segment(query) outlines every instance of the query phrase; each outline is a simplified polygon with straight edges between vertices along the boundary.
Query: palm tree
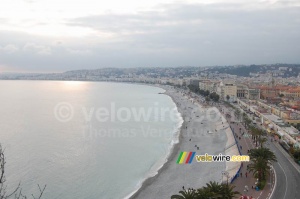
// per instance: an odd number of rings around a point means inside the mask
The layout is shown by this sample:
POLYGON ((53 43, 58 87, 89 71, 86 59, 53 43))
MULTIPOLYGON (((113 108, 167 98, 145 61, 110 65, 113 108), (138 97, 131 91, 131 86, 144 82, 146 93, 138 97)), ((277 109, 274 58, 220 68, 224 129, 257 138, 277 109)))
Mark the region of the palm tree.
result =
POLYGON ((215 182, 210 181, 209 183, 206 183, 206 188, 211 192, 214 197, 217 197, 222 196, 220 194, 222 186, 222 185, 217 182, 213 181, 215 182))
POLYGON ((234 114, 238 120, 239 122, 240 120, 241 114, 240 110, 236 109, 234 114))
POLYGON ((270 167, 267 161, 266 161, 261 157, 258 158, 251 161, 253 162, 249 164, 248 170, 251 172, 258 177, 259 181, 265 180, 266 178, 266 176, 270 168, 270 167))
POLYGON ((255 127, 251 126, 250 129, 250 131, 252 135, 252 139, 255 141, 256 147, 258 146, 258 142, 260 142, 261 147, 263 146, 261 145, 267 141, 267 139, 263 139, 262 137, 264 136, 264 131, 255 127))
POLYGON ((179 193, 182 195, 173 195, 172 194, 171 199, 195 199, 196 197, 196 190, 192 189, 188 188, 190 189, 185 190, 187 189, 183 189, 183 191, 179 191, 179 193))
POLYGON ((214 182, 210 181, 210 182, 205 184, 207 185, 203 187, 196 190, 195 189, 191 189, 180 191, 178 192, 182 195, 173 195, 172 194, 171 199, 233 199, 239 192, 232 190, 236 187, 235 186, 228 184, 219 184, 218 182, 214 182))
POLYGON ((195 199, 207 199, 215 197, 213 195, 213 193, 211 193, 209 189, 205 187, 201 188, 197 190, 197 195, 195 199))
POLYGON ((258 129, 253 126, 250 126, 250 132, 252 136, 252 138, 255 142, 256 137, 258 133, 258 129))
POLYGON ((255 149, 251 149, 248 154, 251 160, 253 159, 257 159, 261 157, 262 158, 266 161, 275 162, 277 161, 277 159, 274 153, 268 148, 266 148, 262 147, 262 148, 255 149))
POLYGON ((270 164, 270 163, 278 161, 274 153, 267 148, 261 147, 262 148, 255 149, 251 149, 249 153, 247 154, 249 155, 252 162, 249 166, 249 171, 254 173, 256 176, 256 173, 260 181, 265 180, 267 175, 269 174, 270 164))
POLYGON ((236 195, 241 194, 237 191, 232 190, 236 187, 235 186, 227 184, 223 184, 221 188, 221 191, 222 199, 230 199, 235 198, 236 195))
POLYGON ((243 119, 246 130, 247 129, 250 127, 251 121, 248 117, 246 113, 243 113, 243 119))
POLYGON ((265 137, 258 137, 258 141, 260 144, 260 148, 263 148, 263 144, 267 142, 267 138, 265 137))

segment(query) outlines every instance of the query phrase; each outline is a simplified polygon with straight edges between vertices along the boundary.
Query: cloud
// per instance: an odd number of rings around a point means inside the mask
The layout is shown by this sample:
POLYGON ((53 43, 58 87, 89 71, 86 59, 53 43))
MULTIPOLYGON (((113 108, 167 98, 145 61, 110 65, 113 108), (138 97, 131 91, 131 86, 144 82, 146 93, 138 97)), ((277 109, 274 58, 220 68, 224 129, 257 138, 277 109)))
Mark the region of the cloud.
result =
POLYGON ((88 36, 74 37, 67 34, 59 37, 43 37, 21 32, 10 32, 0 31, 0 40, 1 52, 5 49, 11 53, 0 53, 0 64, 8 66, 14 66, 32 71, 63 71, 75 69, 110 67, 138 67, 151 66, 164 67, 188 65, 198 66, 240 64, 253 64, 286 62, 291 63, 300 63, 299 53, 300 49, 300 8, 297 1, 284 2, 280 1, 250 1, 230 0, 231 4, 216 0, 212 3, 204 4, 182 3, 160 5, 148 11, 140 11, 133 14, 123 14, 107 13, 99 15, 91 15, 83 17, 63 20, 65 27, 87 28, 93 30, 88 36))
POLYGON ((5 52, 10 54, 13 53, 17 52, 19 49, 20 48, 13 44, 9 44, 3 47, 0 46, 0 51, 5 52))
POLYGON ((76 49, 68 48, 65 50, 71 54, 76 55, 91 55, 92 53, 92 51, 87 49, 76 49))
POLYGON ((23 48, 23 51, 26 51, 35 53, 39 55, 51 55, 52 53, 51 47, 37 44, 33 43, 26 43, 23 48))
POLYGON ((226 4, 222 3, 212 4, 186 4, 166 5, 162 6, 162 11, 156 11, 140 12, 136 14, 109 14, 84 17, 71 20, 67 24, 74 26, 80 26, 92 28, 100 34, 109 34, 113 37, 107 41, 112 43, 116 42, 119 46, 126 45, 131 45, 135 47, 142 47, 145 49, 169 49, 196 50, 203 51, 204 45, 209 40, 213 47, 218 49, 211 49, 215 51, 223 49, 223 51, 233 50, 242 51, 246 51, 246 48, 271 47, 270 43, 273 42, 273 47, 285 47, 288 45, 295 46, 295 42, 299 44, 299 39, 297 34, 300 34, 300 7, 278 6, 270 6, 268 2, 256 7, 246 4, 238 3, 226 4), (280 37, 286 37, 284 42, 280 41, 280 37))

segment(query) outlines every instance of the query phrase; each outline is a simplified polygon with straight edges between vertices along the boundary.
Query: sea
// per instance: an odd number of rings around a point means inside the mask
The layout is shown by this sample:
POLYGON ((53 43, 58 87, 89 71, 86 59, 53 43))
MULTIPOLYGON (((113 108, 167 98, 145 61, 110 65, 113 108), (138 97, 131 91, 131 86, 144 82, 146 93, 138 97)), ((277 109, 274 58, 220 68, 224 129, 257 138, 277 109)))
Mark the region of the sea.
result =
POLYGON ((178 142, 179 131, 183 120, 175 104, 169 96, 162 94, 166 90, 154 86, 120 83, 72 81, 28 81, 18 80, 14 81, 2 80, 0 84, 0 142, 4 151, 6 160, 5 171, 7 190, 11 191, 20 184, 23 193, 29 197, 31 194, 38 195, 40 187, 46 186, 42 199, 118 199, 127 198, 139 189, 144 180, 155 175, 160 167, 165 163, 174 143, 178 142))

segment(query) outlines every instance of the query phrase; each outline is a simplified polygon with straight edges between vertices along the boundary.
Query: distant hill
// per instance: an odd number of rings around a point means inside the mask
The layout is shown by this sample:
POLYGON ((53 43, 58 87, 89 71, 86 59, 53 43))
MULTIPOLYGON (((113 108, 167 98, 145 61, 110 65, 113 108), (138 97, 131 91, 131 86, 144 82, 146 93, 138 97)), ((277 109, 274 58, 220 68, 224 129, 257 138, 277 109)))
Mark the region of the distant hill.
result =
POLYGON ((276 64, 272 65, 260 65, 240 66, 231 66, 215 67, 206 69, 205 72, 214 73, 222 73, 241 76, 248 77, 252 75, 258 74, 273 73, 275 77, 276 76, 285 77, 297 77, 300 73, 300 64, 276 64))

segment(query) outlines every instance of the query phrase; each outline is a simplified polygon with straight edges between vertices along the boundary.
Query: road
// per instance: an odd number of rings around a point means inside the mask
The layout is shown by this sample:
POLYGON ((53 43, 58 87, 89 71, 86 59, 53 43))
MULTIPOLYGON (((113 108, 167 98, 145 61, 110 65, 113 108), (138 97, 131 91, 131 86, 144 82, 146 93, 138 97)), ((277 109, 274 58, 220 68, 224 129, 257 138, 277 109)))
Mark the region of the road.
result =
MULTIPOLYGON (((300 166, 295 163, 287 152, 283 150, 283 148, 276 142, 272 142, 268 141, 267 147, 269 147, 271 151, 273 151, 277 158, 277 162, 273 163, 273 166, 275 170, 276 176, 276 182, 275 189, 270 199, 296 199, 300 198, 300 166)), ((262 124, 258 122, 257 127, 263 129, 262 124)), ((247 114, 250 118, 252 117, 247 114)), ((243 112, 242 108, 240 110, 243 112)), ((238 108, 240 107, 235 106, 238 108)))
POLYGON ((274 152, 277 158, 277 162, 273 164, 276 174, 276 178, 277 180, 274 192, 271 198, 272 199, 295 199, 300 198, 300 176, 299 169, 300 171, 299 165, 296 165, 282 148, 281 146, 276 143, 270 142, 269 143, 268 147, 274 152))

